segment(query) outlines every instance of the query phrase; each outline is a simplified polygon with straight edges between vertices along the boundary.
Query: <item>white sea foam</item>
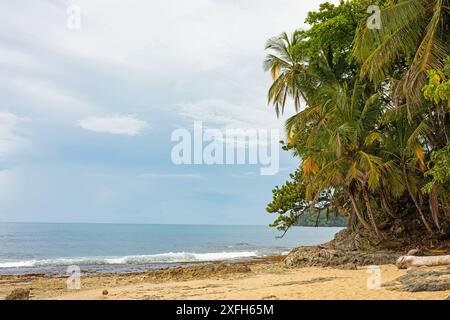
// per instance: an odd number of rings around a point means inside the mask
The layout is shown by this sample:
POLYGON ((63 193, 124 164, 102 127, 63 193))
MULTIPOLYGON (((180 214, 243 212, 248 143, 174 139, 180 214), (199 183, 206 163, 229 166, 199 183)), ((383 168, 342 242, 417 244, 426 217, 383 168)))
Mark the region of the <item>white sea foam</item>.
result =
POLYGON ((4 262, 0 263, 0 268, 13 268, 28 267, 32 267, 38 261, 34 260, 30 260, 26 261, 10 262, 4 262))
POLYGON ((42 267, 47 266, 85 265, 108 265, 119 264, 123 265, 130 264, 163 263, 199 262, 240 259, 264 256, 256 251, 245 251, 243 252, 226 252, 204 253, 192 253, 186 252, 154 254, 155 255, 142 255, 115 257, 94 257, 90 258, 86 257, 74 258, 62 258, 39 260, 33 260, 10 262, 0 262, 0 268, 42 267))

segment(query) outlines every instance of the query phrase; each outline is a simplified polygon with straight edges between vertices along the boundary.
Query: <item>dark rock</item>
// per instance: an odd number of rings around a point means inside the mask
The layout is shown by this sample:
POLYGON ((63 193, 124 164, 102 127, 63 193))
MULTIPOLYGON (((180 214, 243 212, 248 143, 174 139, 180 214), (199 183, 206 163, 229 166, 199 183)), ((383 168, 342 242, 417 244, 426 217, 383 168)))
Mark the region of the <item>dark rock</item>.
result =
POLYGON ((102 296, 103 295, 105 296, 109 294, 108 290, 104 289, 102 292, 102 296))
POLYGON ((246 265, 237 263, 235 264, 216 263, 214 264, 199 266, 190 267, 186 268, 184 267, 161 269, 163 270, 149 270, 146 275, 147 279, 154 281, 163 281, 172 280, 179 281, 195 279, 201 279, 213 277, 229 276, 230 275, 250 273, 251 269, 246 265))
POLYGON ((383 285, 385 287, 391 290, 401 291, 408 292, 428 292, 443 291, 450 290, 450 274, 449 270, 426 270, 414 268, 410 270, 404 275, 398 278, 383 285))
POLYGON ((402 291, 411 292, 428 292, 443 291, 450 290, 450 281, 446 280, 438 280, 436 281, 432 281, 428 282, 418 281, 419 282, 405 284, 402 291))
POLYGON ((353 269, 358 266, 394 264, 400 255, 401 254, 382 251, 373 252, 357 251, 331 250, 325 250, 318 247, 300 247, 291 251, 284 261, 284 264, 289 267, 310 267, 314 266, 323 267, 348 267, 353 269))
POLYGON ((26 289, 18 288, 20 289, 15 289, 4 299, 7 300, 29 300, 30 296, 30 289, 26 289))

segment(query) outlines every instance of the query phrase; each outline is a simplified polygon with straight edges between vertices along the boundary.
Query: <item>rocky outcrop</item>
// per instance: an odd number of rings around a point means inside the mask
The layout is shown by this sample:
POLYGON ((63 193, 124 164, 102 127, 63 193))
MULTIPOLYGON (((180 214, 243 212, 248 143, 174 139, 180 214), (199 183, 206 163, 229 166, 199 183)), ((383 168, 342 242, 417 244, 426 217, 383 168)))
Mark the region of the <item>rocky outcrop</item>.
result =
POLYGON ((154 281, 166 281, 171 280, 180 281, 196 279, 201 279, 215 277, 221 277, 229 275, 243 274, 251 272, 251 269, 246 265, 237 263, 233 264, 218 263, 215 264, 200 266, 189 267, 169 268, 161 270, 151 270, 146 273, 146 279, 154 281))
POLYGON ((14 289, 9 295, 5 297, 5 300, 29 300, 30 296, 30 289, 24 289, 20 288, 18 289, 14 289))
POLYGON ((356 269, 357 266, 379 265, 390 264, 395 264, 396 260, 399 258, 400 254, 386 251, 364 252, 366 251, 350 251, 335 249, 328 249, 317 247, 299 247, 290 252, 284 261, 284 264, 288 267, 311 267, 315 266, 320 267, 334 267, 346 269, 356 269))
POLYGON ((383 286, 390 290, 410 292, 429 292, 450 290, 450 268, 430 270, 430 268, 413 268, 408 270, 407 274, 385 284, 383 286))

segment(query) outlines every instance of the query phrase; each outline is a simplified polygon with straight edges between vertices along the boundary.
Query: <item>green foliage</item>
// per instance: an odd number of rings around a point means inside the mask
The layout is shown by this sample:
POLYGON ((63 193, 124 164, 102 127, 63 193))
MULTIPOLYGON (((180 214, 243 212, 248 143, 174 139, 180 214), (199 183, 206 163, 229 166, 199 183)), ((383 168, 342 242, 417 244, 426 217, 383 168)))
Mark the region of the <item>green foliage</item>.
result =
MULTIPOLYGON (((422 96, 421 91, 426 82, 427 72, 432 69, 440 69, 449 53, 449 0, 399 0, 383 8, 381 12, 382 28, 371 30, 363 23, 359 27, 353 48, 353 55, 361 64, 361 75, 379 83, 388 80, 393 76, 397 77, 398 81, 392 82, 395 101, 405 100, 411 112, 416 111, 421 105, 422 96)), ((408 114, 410 121, 413 115, 408 114)))
POLYGON ((337 214, 330 214, 330 206, 331 192, 324 192, 318 201, 312 202, 305 199, 306 184, 303 182, 301 169, 290 175, 290 178, 283 186, 273 189, 273 200, 268 205, 266 209, 270 214, 277 214, 277 218, 271 226, 276 228, 281 231, 286 231, 293 226, 345 226, 345 219, 337 214))
POLYGON ((448 193, 450 186, 450 142, 447 146, 440 150, 436 151, 431 154, 431 159, 429 163, 428 162, 429 170, 425 174, 426 177, 431 177, 432 181, 427 184, 422 190, 426 193, 430 193, 432 188, 434 184, 438 184, 442 186, 446 187, 448 193))
POLYGON ((424 97, 438 105, 442 104, 450 108, 450 58, 448 58, 445 65, 442 70, 435 70, 433 69, 428 72, 428 81, 427 85, 423 89, 424 97))
POLYGON ((304 35, 307 40, 302 44, 301 49, 308 55, 312 56, 319 50, 323 51, 328 63, 333 68, 338 79, 349 78, 348 71, 357 72, 356 66, 351 64, 350 57, 348 49, 352 44, 359 21, 366 16, 367 5, 366 1, 353 1, 349 2, 344 2, 337 6, 327 2, 321 4, 318 12, 310 12, 305 22, 312 26, 310 29, 305 31, 304 35))
POLYGON ((357 65, 351 59, 351 47, 360 19, 366 16, 367 1, 357 0, 348 2, 342 2, 338 6, 328 3, 321 4, 319 12, 309 12, 306 22, 312 26, 307 30, 297 30, 290 35, 284 33, 267 41, 266 48, 269 52, 264 63, 264 71, 270 71, 273 83, 268 92, 268 102, 274 104, 277 114, 283 113, 288 96, 293 99, 296 111, 300 111, 301 101, 312 104, 318 88, 331 82, 352 81, 359 72, 357 65))
POLYGON ((448 14, 449 0, 403 0, 377 1, 351 0, 335 5, 326 2, 320 6, 319 11, 309 13, 306 22, 312 27, 305 31, 295 31, 290 37, 285 33, 268 41, 265 70, 271 72, 273 83, 268 93, 269 103, 274 104, 278 112, 283 112, 286 101, 293 98, 297 113, 286 121, 287 143, 283 148, 301 159, 300 167, 286 184, 273 190, 273 201, 267 206, 267 211, 278 215, 272 226, 284 231, 297 223, 311 223, 315 216, 319 221, 333 211, 346 218, 352 228, 362 227, 382 238, 390 237, 379 227, 389 221, 418 219, 430 235, 445 232, 442 221, 450 222, 448 199, 449 154, 447 146, 450 134, 449 100, 449 61, 448 56, 450 27, 448 14), (367 7, 377 3, 382 9, 382 30, 370 30, 366 27, 367 7), (427 199, 423 191, 431 191, 427 199), (429 160, 429 172, 425 164, 429 160), (325 215, 317 215, 321 210, 325 215))
POLYGON ((289 180, 281 187, 276 186, 276 188, 272 190, 273 195, 273 199, 271 203, 269 203, 266 209, 269 213, 276 214, 278 215, 271 227, 275 227, 282 232, 288 230, 291 226, 295 225, 299 216, 307 207, 303 197, 305 191, 305 187, 301 180, 301 173, 298 169, 296 172, 290 175, 291 180, 289 180))

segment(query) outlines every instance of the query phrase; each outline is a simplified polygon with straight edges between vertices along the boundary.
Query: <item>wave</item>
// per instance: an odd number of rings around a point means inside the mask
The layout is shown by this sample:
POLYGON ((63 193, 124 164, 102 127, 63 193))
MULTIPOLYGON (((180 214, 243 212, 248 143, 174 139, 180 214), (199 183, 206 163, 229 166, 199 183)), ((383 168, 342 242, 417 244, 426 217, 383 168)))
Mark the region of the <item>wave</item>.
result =
POLYGON ((112 265, 116 264, 120 265, 135 264, 158 263, 172 263, 195 262, 201 262, 227 260, 241 259, 257 257, 265 256, 257 251, 246 251, 244 252, 226 252, 204 253, 192 253, 186 252, 154 254, 155 255, 142 255, 115 257, 96 257, 60 258, 40 260, 33 260, 10 262, 0 262, 0 268, 15 268, 34 267, 57 266, 82 265, 112 265))

